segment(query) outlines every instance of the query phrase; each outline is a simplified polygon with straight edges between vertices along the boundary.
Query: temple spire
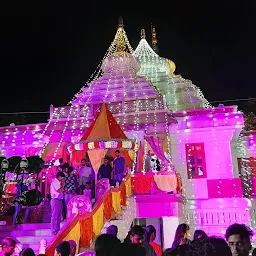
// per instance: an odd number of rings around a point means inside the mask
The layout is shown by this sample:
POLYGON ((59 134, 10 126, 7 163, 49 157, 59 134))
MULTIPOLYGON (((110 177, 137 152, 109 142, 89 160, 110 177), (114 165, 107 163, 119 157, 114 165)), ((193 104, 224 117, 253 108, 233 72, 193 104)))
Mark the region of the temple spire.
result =
POLYGON ((141 29, 141 39, 145 39, 146 37, 145 33, 145 29, 141 29))
POLYGON ((118 20, 118 28, 123 28, 124 27, 123 22, 123 18, 120 16, 118 20))
POLYGON ((152 47, 155 52, 158 53, 158 48, 157 44, 158 42, 156 37, 157 33, 156 35, 156 30, 154 26, 153 26, 151 22, 151 26, 152 40, 152 47))
POLYGON ((119 17, 118 22, 118 27, 116 36, 117 44, 117 52, 124 52, 126 48, 126 44, 124 31, 123 18, 121 17, 119 17))

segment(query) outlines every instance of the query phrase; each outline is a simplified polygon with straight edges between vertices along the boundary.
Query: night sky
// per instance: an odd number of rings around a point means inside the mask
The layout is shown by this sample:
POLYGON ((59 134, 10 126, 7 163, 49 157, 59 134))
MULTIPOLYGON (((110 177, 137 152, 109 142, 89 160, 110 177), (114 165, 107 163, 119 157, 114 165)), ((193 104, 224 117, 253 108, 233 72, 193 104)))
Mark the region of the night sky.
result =
POLYGON ((124 20, 124 27, 131 44, 135 50, 140 38, 140 30, 145 27, 149 43, 151 38, 150 29, 151 22, 155 25, 159 42, 160 56, 173 60, 176 64, 176 74, 180 74, 185 78, 192 80, 194 84, 200 87, 208 100, 213 101, 240 98, 256 97, 255 71, 256 51, 256 34, 255 30, 256 20, 256 0, 246 1, 186 1, 182 0, 156 1, 154 5, 149 1, 142 1, 144 5, 137 7, 131 2, 99 1, 63 1, 46 1, 20 2, 1 10, 0 56, 1 68, 1 74, 0 78, 1 88, 0 112, 41 111, 49 111, 49 105, 62 106, 67 104, 88 79, 99 63, 113 39, 116 32, 118 16, 122 16, 124 20))

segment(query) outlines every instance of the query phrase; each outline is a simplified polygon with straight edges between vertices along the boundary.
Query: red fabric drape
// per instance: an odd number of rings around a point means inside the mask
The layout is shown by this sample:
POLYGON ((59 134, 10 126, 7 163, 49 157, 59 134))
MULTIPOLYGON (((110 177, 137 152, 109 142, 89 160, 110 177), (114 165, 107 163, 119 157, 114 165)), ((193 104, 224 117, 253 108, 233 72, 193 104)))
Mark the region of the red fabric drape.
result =
POLYGON ((79 166, 81 162, 81 161, 84 157, 85 159, 86 153, 85 151, 73 151, 71 155, 70 160, 73 167, 74 163, 76 166, 79 166))
POLYGON ((87 217, 80 216, 85 219, 81 219, 80 222, 80 230, 81 234, 80 241, 80 246, 84 248, 88 247, 89 246, 92 239, 93 233, 93 223, 92 214, 91 216, 86 218, 87 217))
POLYGON ((121 195, 120 193, 121 200, 121 204, 122 206, 126 206, 126 187, 124 182, 122 182, 120 186, 120 191, 121 195))
POLYGON ((103 201, 104 207, 104 215, 105 219, 109 220, 111 218, 112 208, 112 196, 110 192, 106 198, 105 197, 103 201))
POLYGON ((152 175, 150 174, 145 175, 141 174, 136 174, 136 176, 132 176, 131 181, 132 181, 132 185, 134 194, 145 194, 149 193, 153 185, 154 181, 153 173, 152 175))
POLYGON ((143 150, 142 144, 140 141, 138 156, 138 172, 142 172, 143 170, 144 153, 143 150))

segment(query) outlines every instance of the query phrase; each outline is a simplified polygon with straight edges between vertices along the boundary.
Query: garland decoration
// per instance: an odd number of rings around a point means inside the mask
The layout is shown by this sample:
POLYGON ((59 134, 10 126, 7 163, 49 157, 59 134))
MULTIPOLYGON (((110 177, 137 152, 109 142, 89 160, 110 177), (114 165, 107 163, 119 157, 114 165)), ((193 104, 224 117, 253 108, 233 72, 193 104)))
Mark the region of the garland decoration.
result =
POLYGON ((71 153, 74 151, 78 150, 85 151, 101 149, 119 149, 132 150, 137 151, 138 147, 137 143, 133 140, 112 139, 110 139, 110 140, 88 141, 83 141, 74 145, 68 146, 67 150, 68 148, 69 153, 71 153))

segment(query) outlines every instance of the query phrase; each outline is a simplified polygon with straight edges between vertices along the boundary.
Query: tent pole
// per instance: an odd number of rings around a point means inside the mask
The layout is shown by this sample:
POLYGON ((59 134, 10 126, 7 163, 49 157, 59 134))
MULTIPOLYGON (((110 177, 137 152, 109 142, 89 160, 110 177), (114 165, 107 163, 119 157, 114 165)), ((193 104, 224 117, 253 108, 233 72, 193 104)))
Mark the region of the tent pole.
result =
POLYGON ((94 190, 95 196, 95 203, 96 201, 96 191, 97 177, 97 173, 95 171, 95 186, 94 190))

